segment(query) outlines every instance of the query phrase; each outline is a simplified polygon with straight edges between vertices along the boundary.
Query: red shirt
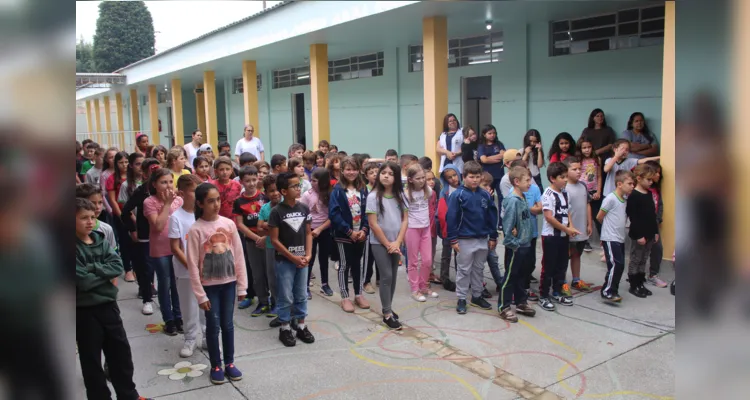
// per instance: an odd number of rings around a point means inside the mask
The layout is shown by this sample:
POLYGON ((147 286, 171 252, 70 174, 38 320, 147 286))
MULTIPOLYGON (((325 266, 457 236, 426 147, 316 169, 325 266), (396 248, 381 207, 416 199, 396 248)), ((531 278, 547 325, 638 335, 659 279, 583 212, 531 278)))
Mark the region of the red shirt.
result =
MULTIPOLYGON (((105 188, 107 192, 114 191, 115 199, 119 199, 119 193, 123 182, 125 182, 127 178, 122 178, 115 180, 115 175, 113 174, 107 178, 107 180, 105 183, 105 188)), ((124 203, 118 201, 118 204, 121 210, 124 206, 124 203)))
POLYGON ((242 188, 241 184, 237 181, 231 180, 225 185, 223 185, 217 180, 212 180, 209 182, 213 184, 219 189, 221 203, 220 208, 219 215, 233 220, 233 207, 234 203, 240 196, 242 188))
POLYGON ((554 153, 556 154, 552 154, 550 158, 550 162, 561 162, 565 160, 569 155, 568 153, 554 153))

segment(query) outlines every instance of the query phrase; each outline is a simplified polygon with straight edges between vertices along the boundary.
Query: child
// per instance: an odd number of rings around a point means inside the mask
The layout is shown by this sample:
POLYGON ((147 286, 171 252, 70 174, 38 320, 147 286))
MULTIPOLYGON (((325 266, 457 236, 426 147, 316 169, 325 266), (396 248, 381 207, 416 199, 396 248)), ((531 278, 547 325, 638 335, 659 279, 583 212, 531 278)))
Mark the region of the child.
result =
POLYGON ((532 174, 532 178, 538 187, 541 188, 542 186, 541 168, 543 168, 545 164, 544 155, 541 140, 541 136, 538 130, 534 129, 530 129, 525 135, 523 139, 523 158, 532 174))
POLYGON ((406 265, 413 299, 421 302, 426 301, 426 296, 437 298, 439 293, 429 290, 429 277, 433 263, 431 248, 430 219, 430 212, 429 208, 432 191, 426 184, 426 176, 421 166, 414 162, 407 170, 407 188, 406 193, 408 213, 408 227, 405 238, 408 253, 412 254, 412 261, 406 265), (417 265, 421 259, 421 266, 417 265))
POLYGON ((617 171, 622 170, 630 171, 638 165, 654 160, 658 160, 660 156, 641 158, 642 159, 628 158, 630 150, 630 142, 626 139, 617 139, 613 145, 614 157, 608 158, 605 162, 603 170, 606 175, 606 179, 604 185, 603 196, 606 196, 616 188, 614 179, 617 171))
MULTIPOLYGON (((498 294, 502 285, 503 276, 499 268, 499 259, 496 250, 488 250, 487 262, 494 282, 495 282, 498 294)), ((480 187, 488 193, 494 205, 495 199, 495 192, 492 186, 494 179, 492 175, 488 172, 484 171, 481 178, 480 187)), ((481 295, 485 298, 491 298, 492 296, 486 288, 486 282, 481 295)), ((510 260, 512 253, 509 247, 505 247, 505 260, 510 260)), ((508 175, 506 173, 503 178, 504 180, 508 179, 508 175)), ((512 185, 511 190, 506 193, 507 196, 512 192, 512 185)), ((501 207, 501 213, 503 211, 501 207)))
POLYGON ((122 183, 117 197, 117 201, 120 205, 121 210, 130 198, 137 187, 141 185, 143 181, 143 176, 142 165, 145 157, 142 154, 133 152, 128 157, 128 163, 127 176, 125 182, 122 183))
MULTIPOLYGON (((84 175, 84 182, 93 184, 99 186, 100 178, 102 171, 103 164, 104 160, 103 161, 105 150, 102 148, 97 146, 94 150, 93 157, 93 163, 89 168, 82 167, 82 171, 87 168, 87 171, 84 175)), ((84 163, 84 167, 86 162, 90 162, 88 160, 84 163)))
POLYGON ((206 183, 212 179, 212 171, 213 169, 208 159, 204 156, 197 156, 193 162, 193 166, 196 176, 201 179, 202 183, 206 183))
MULTIPOLYGON (((89 183, 85 183, 76 185, 76 198, 80 198, 88 200, 94 206, 95 218, 97 218, 102 211, 103 207, 103 199, 98 187, 89 183)), ((94 225, 93 230, 103 234, 105 239, 113 250, 117 251, 118 247, 113 228, 108 224, 97 219, 94 225)))
POLYGON ((265 236, 265 260, 266 276, 268 283, 268 290, 270 293, 270 298, 267 303, 267 307, 260 307, 262 294, 258 292, 259 300, 259 307, 250 315, 256 317, 265 313, 268 318, 273 318, 269 326, 274 327, 280 327, 275 299, 277 292, 277 285, 275 267, 275 251, 269 235, 267 224, 272 208, 276 206, 281 200, 281 195, 277 188, 276 175, 268 175, 263 178, 264 193, 268 201, 261 207, 258 218, 258 236, 265 236))
MULTIPOLYGON (((563 163, 568 168, 567 183, 564 190, 567 192, 569 203, 569 217, 573 226, 580 227, 586 227, 585 232, 570 238, 569 245, 570 266, 572 275, 572 287, 578 291, 591 292, 591 286, 580 278, 581 259, 585 246, 592 232, 592 212, 589 200, 588 189, 584 183, 580 180, 581 174, 581 164, 579 159, 574 156, 569 156, 563 163)), ((566 296, 571 296, 570 290, 566 282, 563 286, 562 292, 566 296)))
POLYGON ((550 298, 550 288, 552 291, 552 299, 562 305, 573 306, 573 300, 562 292, 569 258, 569 237, 574 237, 581 233, 570 222, 568 214, 569 202, 567 194, 564 190, 567 183, 568 170, 566 166, 559 162, 553 162, 548 167, 547 174, 550 185, 545 191, 542 197, 543 211, 544 216, 542 232, 542 243, 543 253, 539 300, 539 305, 546 311, 555 311, 555 306, 550 298))
MULTIPOLYGON (((260 234, 258 228, 259 214, 262 207, 267 201, 264 195, 257 189, 258 173, 257 169, 251 165, 247 165, 241 168, 239 175, 244 191, 234 203, 233 208, 234 221, 243 238, 243 245, 248 259, 247 268, 248 284, 252 283, 253 293, 258 296, 259 303, 256 309, 251 315, 256 318, 269 310, 269 294, 267 274, 267 267, 265 261, 265 235, 260 234)), ((248 295, 246 299, 238 305, 239 310, 247 308, 252 304, 252 297, 248 295)))
POLYGON ((263 182, 265 177, 269 175, 271 170, 269 162, 263 161, 258 161, 253 164, 258 169, 258 190, 264 193, 264 189, 263 182))
POLYGON ((426 178, 426 185, 430 188, 431 194, 429 202, 429 214, 431 238, 431 251, 433 263, 430 267, 430 273, 429 282, 442 285, 442 281, 439 276, 434 274, 434 262, 436 254, 437 234, 437 226, 435 217, 437 212, 438 195, 438 191, 435 186, 435 177, 433 172, 429 169, 425 170, 426 178))
POLYGON ((278 154, 274 154, 271 159, 270 165, 271 169, 271 174, 277 175, 281 173, 287 172, 287 158, 282 155, 278 154))
MULTIPOLYGON (((366 211, 368 221, 372 231, 369 239, 372 249, 372 254, 377 260, 377 266, 380 271, 382 278, 379 289, 382 306, 383 322, 389 329, 395 330, 403 329, 392 309, 392 301, 395 294, 397 273, 400 256, 400 248, 406 234, 408 221, 408 207, 405 201, 403 189, 397 178, 400 174, 400 167, 392 162, 385 162, 379 169, 378 178, 375 185, 375 190, 368 194, 366 211)), ((413 298, 417 295, 421 296, 418 285, 412 284, 413 298)), ((417 281, 410 271, 410 282, 417 281)), ((428 271, 430 268, 422 268, 428 271)))
MULTIPOLYGON (((477 149, 477 155, 484 170, 488 172, 492 175, 494 180, 492 186, 496 193, 499 203, 498 207, 502 203, 503 197, 503 193, 500 187, 500 183, 504 174, 504 157, 506 149, 502 142, 498 141, 496 128, 489 124, 482 128, 480 142, 477 149)), ((497 230, 502 230, 502 221, 497 220, 497 230)))
POLYGON ((90 169, 95 165, 95 154, 97 149, 101 149, 101 154, 104 155, 104 149, 95 142, 92 141, 83 145, 84 149, 84 159, 83 163, 81 167, 81 175, 85 176, 90 169))
POLYGON ((318 151, 324 153, 322 154, 326 154, 328 153, 330 149, 329 150, 330 145, 328 141, 324 139, 325 140, 320 140, 318 146, 318 151))
POLYGON ((134 370, 131 351, 116 300, 118 289, 112 281, 122 273, 123 269, 120 258, 111 247, 101 232, 94 231, 96 218, 96 208, 88 199, 76 198, 76 338, 80 363, 88 399, 106 399, 111 398, 101 360, 102 350, 109 365, 109 375, 118 398, 144 399, 138 393, 132 378, 134 370))
POLYGON ((106 211, 106 215, 111 215, 112 209, 110 204, 108 200, 108 192, 106 188, 106 183, 111 175, 115 173, 115 169, 116 165, 114 159, 118 151, 116 147, 109 147, 104 154, 102 170, 99 181, 99 186, 103 196, 104 200, 104 210, 106 211))
POLYGON ((180 176, 177 183, 178 196, 183 200, 182 207, 169 216, 169 227, 168 236, 170 240, 170 246, 173 256, 172 260, 177 290, 184 323, 184 344, 179 353, 180 357, 186 358, 193 355, 199 336, 205 338, 205 315, 199 312, 197 300, 193 294, 186 253, 188 233, 195 221, 195 190, 202 182, 197 176, 189 174, 180 176))
MULTIPOLYGON (((420 165, 424 169, 425 173, 430 173, 432 177, 432 183, 430 186, 431 189, 437 193, 441 192, 442 187, 439 179, 435 177, 434 173, 432 173, 433 163, 430 157, 424 156, 418 160, 420 165)), ((427 181, 429 184, 429 179, 427 181)))
POLYGON ((328 158, 328 162, 327 166, 331 180, 331 186, 335 186, 337 182, 341 179, 341 159, 338 155, 334 154, 328 158))
POLYGON ((114 173, 109 176, 104 184, 107 195, 107 199, 111 207, 115 219, 119 219, 121 214, 121 207, 125 205, 118 202, 119 192, 122 184, 127 180, 129 160, 128 159, 128 153, 123 151, 115 153, 114 162, 115 166, 114 173))
POLYGON ((258 161, 256 157, 252 153, 244 152, 239 157, 239 167, 240 171, 238 171, 237 175, 232 179, 241 183, 241 178, 240 180, 239 174, 242 168, 246 166, 250 166, 254 165, 254 163, 258 161))
POLYGON ((449 196, 459 188, 462 183, 462 177, 456 166, 449 163, 441 173, 442 190, 440 193, 437 208, 437 223, 436 230, 437 234, 442 240, 441 267, 440 276, 444 289, 455 293, 456 287, 455 283, 450 280, 450 263, 452 251, 450 242, 447 240, 448 234, 448 227, 446 219, 448 210, 448 202, 449 196))
MULTIPOLYGON (((317 252, 320 271, 321 282, 320 292, 327 296, 333 296, 333 292, 329 285, 328 278, 328 263, 329 257, 334 245, 332 239, 330 228, 331 224, 329 217, 329 211, 328 207, 332 189, 330 183, 330 177, 328 171, 324 168, 318 168, 313 172, 311 182, 312 189, 302 194, 301 202, 309 208, 311 216, 311 231, 313 239, 312 246, 312 254, 308 266, 311 274, 317 252)), ((308 301, 311 296, 308 288, 308 301)), ((308 273, 308 287, 310 278, 308 273)))
POLYGON ((231 155, 231 145, 226 141, 222 141, 217 144, 217 149, 219 154, 223 153, 224 152, 229 152, 231 155))
POLYGON ((156 145, 151 152, 151 156, 159 161, 161 166, 165 169, 167 167, 166 158, 168 151, 165 146, 160 145, 156 145))
POLYGON ((315 164, 317 168, 325 168, 325 158, 327 153, 325 153, 321 151, 316 151, 315 154, 315 164))
POLYGON ((306 151, 302 157, 304 169, 304 172, 308 181, 311 181, 312 177, 312 172, 316 167, 317 157, 315 152, 310 151, 306 151))
POLYGON ((463 129, 464 136, 464 140, 461 146, 461 156, 464 163, 470 161, 478 161, 478 148, 479 142, 477 133, 473 127, 469 125, 463 129))
POLYGON ((206 143, 203 143, 199 148, 197 155, 205 157, 209 162, 209 164, 212 164, 215 158, 213 150, 210 144, 206 143))
POLYGON ((173 180, 176 188, 177 182, 180 176, 192 173, 184 167, 187 160, 184 149, 175 147, 170 150, 167 155, 167 168, 171 170, 173 176, 173 180))
MULTIPOLYGON (((577 157, 581 160, 582 180, 586 186, 590 197, 590 204, 593 217, 597 215, 602 202, 602 185, 603 185, 601 160, 598 155, 594 152, 592 139, 585 136, 579 140, 577 157)), ((601 235, 601 224, 594 218, 594 224, 599 235, 601 235)), ((591 244, 587 241, 584 245, 584 251, 592 251, 591 244)))
POLYGON ((525 281, 528 274, 525 269, 528 265, 527 260, 535 249, 531 248, 532 218, 524 193, 528 191, 531 185, 531 175, 528 169, 522 166, 515 166, 509 172, 509 177, 514 189, 504 198, 503 203, 504 214, 503 219, 503 244, 506 249, 511 249, 511 257, 505 259, 506 272, 498 298, 498 310, 501 318, 510 322, 517 322, 518 318, 511 308, 511 302, 515 302, 517 312, 531 317, 535 316, 535 310, 527 304, 527 294, 525 290, 525 281))
POLYGON ((290 324, 293 318, 296 322, 295 336, 305 343, 311 344, 316 340, 304 322, 307 315, 307 300, 308 264, 311 258, 312 244, 313 240, 310 227, 311 217, 310 211, 306 205, 298 202, 300 195, 300 186, 298 174, 292 173, 282 173, 277 178, 277 185, 284 200, 272 209, 269 218, 268 225, 270 232, 271 241, 275 249, 275 266, 277 275, 278 307, 278 315, 281 325, 279 333, 279 340, 287 347, 295 346, 296 342, 290 324))
MULTIPOLYGON (((508 168, 509 171, 516 161, 521 160, 521 153, 514 149, 509 149, 505 151, 503 158, 503 165, 508 168)), ((512 183, 507 175, 503 175, 500 181, 499 189, 503 197, 508 194, 514 189, 512 183)), ((522 164, 516 164, 526 166, 527 163, 522 164)))
POLYGON ((447 238, 452 248, 457 254, 457 261, 456 292, 458 299, 456 310, 458 314, 465 314, 467 305, 466 298, 470 286, 472 293, 470 305, 488 310, 493 307, 482 297, 482 272, 484 263, 487 258, 487 250, 495 250, 498 233, 496 228, 498 217, 497 208, 486 191, 479 189, 479 185, 481 178, 482 168, 479 163, 471 161, 464 165, 465 180, 463 184, 449 197, 446 220, 448 233, 447 238))
POLYGON ((627 215, 625 198, 633 192, 634 184, 634 177, 631 171, 625 170, 619 170, 614 174, 615 190, 606 196, 597 217, 602 225, 602 231, 601 238, 605 252, 607 267, 607 271, 601 291, 601 297, 605 300, 611 302, 619 302, 623 299, 619 296, 619 285, 624 268, 625 256, 625 231, 627 215))
POLYGON ((245 273, 245 261, 240 242, 239 232, 232 221, 219 215, 221 200, 219 190, 212 183, 203 183, 195 190, 195 212, 196 220, 188 232, 187 249, 187 264, 193 291, 200 309, 205 311, 206 325, 206 338, 211 366, 210 381, 215 384, 225 383, 225 376, 234 381, 240 380, 243 374, 234 366, 234 340, 233 311, 235 299, 239 302, 245 299, 247 287, 247 277, 245 273), (221 330, 225 370, 221 370, 222 352, 219 347, 219 330, 221 330))
POLYGON ((388 149, 390 150, 387 150, 384 157, 386 162, 391 162, 398 163, 399 159, 397 151, 393 149, 388 149))
POLYGON ((363 169, 364 175, 367 182, 366 185, 368 192, 373 190, 376 184, 379 173, 379 167, 376 163, 372 162, 364 163, 363 169))
POLYGON ((646 264, 649 259, 651 250, 655 242, 659 242, 658 224, 652 195, 649 190, 655 170, 652 166, 643 164, 637 166, 633 172, 635 177, 636 187, 627 198, 626 213, 630 221, 629 236, 633 242, 631 248, 628 272, 630 287, 629 292, 637 297, 644 298, 653 293, 644 286, 646 279, 646 264))
POLYGON ((411 165, 418 163, 418 159, 415 155, 409 154, 403 154, 400 158, 401 176, 402 183, 403 187, 407 187, 407 171, 411 165))
POLYGON ((337 154, 338 152, 338 147, 336 145, 332 144, 330 144, 329 147, 329 152, 331 152, 337 154))
POLYGON ((298 143, 294 143, 289 147, 288 152, 288 157, 289 159, 294 158, 299 158, 301 159, 304 153, 304 149, 305 149, 304 145, 298 143))
POLYGON ((182 206, 183 200, 175 194, 171 171, 162 167, 152 172, 147 186, 150 195, 143 203, 143 214, 149 224, 149 255, 158 283, 158 296, 160 309, 165 323, 164 333, 171 336, 184 332, 174 271, 172 263, 172 254, 168 232, 169 216, 182 206))
POLYGON ((240 195, 242 187, 239 182, 233 181, 231 178, 233 171, 232 160, 228 157, 219 157, 214 163, 214 167, 216 174, 216 180, 209 181, 219 190, 221 197, 221 207, 220 214, 222 217, 232 219, 233 217, 232 210, 234 202, 240 195))
POLYGON ((150 158, 150 153, 147 149, 150 147, 148 135, 140 132, 136 134, 136 144, 135 153, 141 153, 146 158, 150 158))
POLYGON ((305 172, 305 169, 302 158, 299 157, 289 158, 288 165, 288 170, 295 174, 299 177, 302 189, 302 193, 308 192, 311 188, 311 184, 309 181, 305 172))
POLYGON ((334 231, 334 239, 338 244, 341 266, 338 271, 338 279, 342 298, 341 306, 344 311, 350 313, 354 313, 354 306, 349 298, 348 285, 348 278, 350 271, 353 276, 353 281, 356 305, 363 309, 369 309, 370 305, 362 294, 363 288, 363 274, 361 259, 365 246, 365 241, 369 230, 367 218, 361 218, 366 206, 367 191, 356 162, 352 157, 346 157, 340 162, 343 170, 339 181, 333 189, 329 205, 329 217, 332 223, 334 231))
POLYGON ((574 156, 576 153, 576 147, 575 142, 570 134, 566 132, 560 132, 555 138, 550 148, 549 155, 550 163, 564 161, 569 156, 574 156))
MULTIPOLYGON (((663 255, 663 248, 662 241, 660 240, 654 243, 651 250, 649 275, 647 281, 654 286, 661 288, 665 288, 669 285, 659 277, 660 268, 663 255)), ((664 207, 661 195, 660 184, 662 171, 659 163, 655 161, 649 161, 645 164, 653 167, 655 171, 652 177, 652 184, 649 190, 652 196, 656 210, 657 225, 661 225, 663 221, 663 211, 664 207)))
MULTIPOLYGON (((379 285, 380 277, 380 272, 377 268, 373 271, 373 266, 375 262, 375 257, 368 257, 366 268, 364 289, 367 294, 375 294, 375 289, 371 283, 373 272, 375 272, 376 276, 376 285, 379 285)), ((377 163, 373 162, 366 162, 363 168, 364 176, 367 182, 366 187, 368 192, 371 192, 375 187, 379 172, 379 167, 377 163)), ((372 247, 368 239, 366 246, 368 246, 368 250, 371 255, 372 247)))

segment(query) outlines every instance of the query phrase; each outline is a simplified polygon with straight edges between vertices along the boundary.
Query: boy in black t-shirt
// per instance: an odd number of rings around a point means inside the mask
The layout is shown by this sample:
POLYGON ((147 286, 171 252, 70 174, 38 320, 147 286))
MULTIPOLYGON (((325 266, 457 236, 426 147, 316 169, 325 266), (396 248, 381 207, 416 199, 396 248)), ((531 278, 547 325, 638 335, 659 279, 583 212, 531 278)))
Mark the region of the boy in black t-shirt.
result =
POLYGON ((277 186, 283 196, 284 200, 271 210, 268 224, 271 240, 276 252, 277 307, 279 320, 281 323, 279 339, 285 346, 290 347, 296 344, 290 324, 292 317, 296 320, 296 337, 306 343, 314 343, 314 338, 305 324, 305 318, 307 314, 307 285, 308 263, 311 257, 312 248, 311 219, 309 208, 298 201, 301 194, 301 186, 298 175, 291 173, 280 173, 277 178, 277 186))

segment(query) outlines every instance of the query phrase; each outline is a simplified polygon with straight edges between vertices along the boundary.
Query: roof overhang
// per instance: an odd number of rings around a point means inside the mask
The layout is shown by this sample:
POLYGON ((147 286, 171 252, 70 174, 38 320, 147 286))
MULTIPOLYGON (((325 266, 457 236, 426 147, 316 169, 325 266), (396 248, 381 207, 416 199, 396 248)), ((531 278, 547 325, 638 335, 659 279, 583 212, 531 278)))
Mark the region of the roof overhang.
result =
POLYGON ((127 84, 127 80, 125 74, 115 73, 76 73, 76 90, 86 87, 93 88, 109 88, 113 85, 123 85, 127 84))

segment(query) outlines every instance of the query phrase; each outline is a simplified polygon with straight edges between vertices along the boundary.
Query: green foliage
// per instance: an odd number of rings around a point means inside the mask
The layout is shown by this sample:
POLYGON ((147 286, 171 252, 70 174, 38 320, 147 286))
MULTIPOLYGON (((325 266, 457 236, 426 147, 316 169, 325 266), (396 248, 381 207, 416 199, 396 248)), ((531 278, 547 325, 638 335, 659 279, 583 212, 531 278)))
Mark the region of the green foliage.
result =
POLYGON ((94 37, 93 52, 94 60, 99 72, 112 72, 147 57, 155 54, 155 41, 153 20, 151 15, 143 1, 104 1, 99 4, 99 16, 97 20, 96 33, 94 37))
POLYGON ((79 41, 76 45, 76 73, 89 73, 98 72, 93 58, 93 45, 89 42, 85 42, 82 36, 79 41))

